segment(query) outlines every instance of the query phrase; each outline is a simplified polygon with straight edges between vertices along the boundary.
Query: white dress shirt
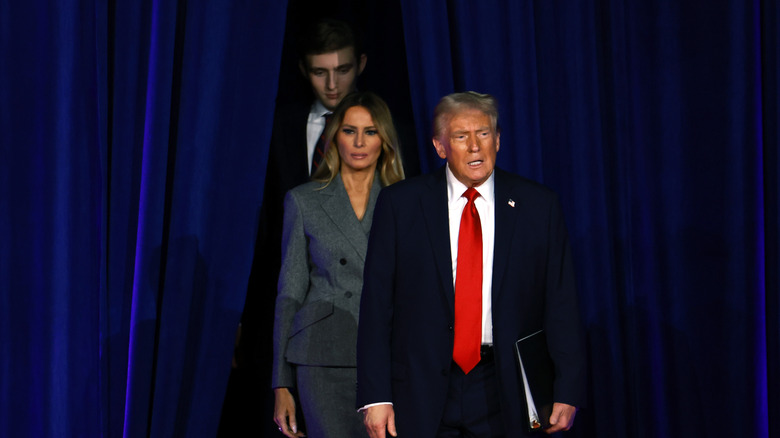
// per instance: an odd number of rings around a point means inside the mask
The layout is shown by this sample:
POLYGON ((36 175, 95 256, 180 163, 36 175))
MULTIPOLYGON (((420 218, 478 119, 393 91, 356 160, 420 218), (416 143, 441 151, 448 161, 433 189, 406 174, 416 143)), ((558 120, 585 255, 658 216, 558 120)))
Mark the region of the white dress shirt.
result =
MULTIPOLYGON (((482 233, 483 266, 482 283, 482 344, 493 344, 492 327, 492 279, 494 248, 495 218, 494 173, 489 178, 479 186, 475 188, 480 195, 474 202, 480 217, 482 233)), ((452 262, 453 287, 457 270, 459 229, 463 210, 468 202, 463 195, 468 188, 456 178, 447 164, 446 170, 450 239, 452 262)))
MULTIPOLYGON (((475 189, 479 192, 480 196, 475 199, 475 205, 479 213, 482 232, 483 266, 482 287, 482 344, 492 344, 492 275, 494 248, 495 218, 494 173, 485 182, 475 189)), ((456 275, 459 230, 462 213, 468 201, 462 195, 469 188, 455 178, 447 164, 446 171, 450 240, 452 260, 452 266, 453 288, 456 275)), ((358 411, 362 411, 370 407, 385 404, 392 405, 392 402, 378 402, 363 406, 358 411)))

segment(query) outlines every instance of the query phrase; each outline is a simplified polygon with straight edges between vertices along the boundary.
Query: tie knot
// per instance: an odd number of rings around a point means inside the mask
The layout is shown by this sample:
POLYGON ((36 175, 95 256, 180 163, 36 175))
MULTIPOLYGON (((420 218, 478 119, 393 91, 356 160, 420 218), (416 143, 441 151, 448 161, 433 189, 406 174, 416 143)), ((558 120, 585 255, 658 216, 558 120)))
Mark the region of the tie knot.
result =
POLYGON ((479 192, 475 190, 472 186, 464 192, 462 196, 467 198, 468 201, 473 203, 476 198, 480 196, 479 192))
POLYGON ((334 113, 325 113, 327 114, 323 114, 323 116, 325 119, 325 124, 327 125, 331 121, 333 114, 334 113))

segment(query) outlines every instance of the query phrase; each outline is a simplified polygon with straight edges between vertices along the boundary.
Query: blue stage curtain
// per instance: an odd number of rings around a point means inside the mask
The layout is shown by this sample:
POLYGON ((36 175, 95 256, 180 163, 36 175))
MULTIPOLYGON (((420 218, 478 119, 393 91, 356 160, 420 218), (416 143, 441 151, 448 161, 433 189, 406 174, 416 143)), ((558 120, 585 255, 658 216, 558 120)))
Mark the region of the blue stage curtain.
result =
POLYGON ((243 305, 253 252, 276 94, 287 1, 264 2, 172 1, 33 1, 0 1, 0 436, 128 436, 215 436, 230 367, 234 338, 243 305))
POLYGON ((452 91, 475 90, 494 94, 500 101, 501 146, 497 165, 543 182, 560 193, 570 229, 589 351, 589 406, 578 414, 573 437, 778 436, 780 428, 778 339, 780 335, 780 306, 778 302, 778 111, 778 10, 774 2, 757 0, 677 1, 489 1, 401 0, 412 97, 426 171, 439 165, 429 141, 432 109, 441 96, 452 91))

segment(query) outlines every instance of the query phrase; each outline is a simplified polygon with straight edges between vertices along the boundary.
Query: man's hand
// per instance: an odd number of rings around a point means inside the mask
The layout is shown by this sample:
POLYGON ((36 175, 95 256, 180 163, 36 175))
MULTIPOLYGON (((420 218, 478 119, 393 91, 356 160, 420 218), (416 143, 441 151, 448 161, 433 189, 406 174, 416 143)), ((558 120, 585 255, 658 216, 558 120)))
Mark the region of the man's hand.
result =
POLYGON ((573 425, 577 409, 576 407, 563 403, 556 403, 553 404, 553 409, 550 418, 550 427, 544 430, 548 434, 556 433, 556 432, 569 430, 573 425))
POLYGON ((274 412, 274 421, 278 426, 281 433, 290 438, 296 438, 306 436, 303 432, 298 430, 296 421, 295 410, 295 402, 289 388, 274 388, 275 401, 274 412))
POLYGON ((386 430, 391 436, 396 437, 397 435, 395 424, 395 416, 392 404, 381 404, 366 408, 363 412, 364 416, 364 423, 370 438, 386 438, 386 430))

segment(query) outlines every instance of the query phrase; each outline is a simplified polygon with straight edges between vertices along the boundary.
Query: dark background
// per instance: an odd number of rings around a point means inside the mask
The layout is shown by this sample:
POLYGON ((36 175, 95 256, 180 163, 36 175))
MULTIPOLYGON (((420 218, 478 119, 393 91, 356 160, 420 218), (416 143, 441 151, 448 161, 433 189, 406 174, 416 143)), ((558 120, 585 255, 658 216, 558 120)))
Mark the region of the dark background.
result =
MULTIPOLYGON (((470 89, 494 94, 500 101, 502 135, 498 166, 546 183, 561 195, 572 242, 588 345, 590 399, 569 435, 588 437, 776 436, 780 431, 780 289, 778 285, 778 158, 780 13, 774 0, 671 1, 415 1, 314 3, 192 0, 131 2, 63 1, 0 2, 0 436, 214 436, 220 427, 235 338, 249 280, 274 106, 305 89, 285 37, 308 16, 323 10, 356 23, 367 37, 369 62, 358 87, 378 92, 390 102, 394 116, 414 126, 423 172, 440 166, 429 143, 432 108, 445 93, 470 89)), ((272 422, 269 409, 262 407, 228 423, 256 436, 272 422)), ((252 403, 261 405, 270 391, 260 388, 252 403)))

